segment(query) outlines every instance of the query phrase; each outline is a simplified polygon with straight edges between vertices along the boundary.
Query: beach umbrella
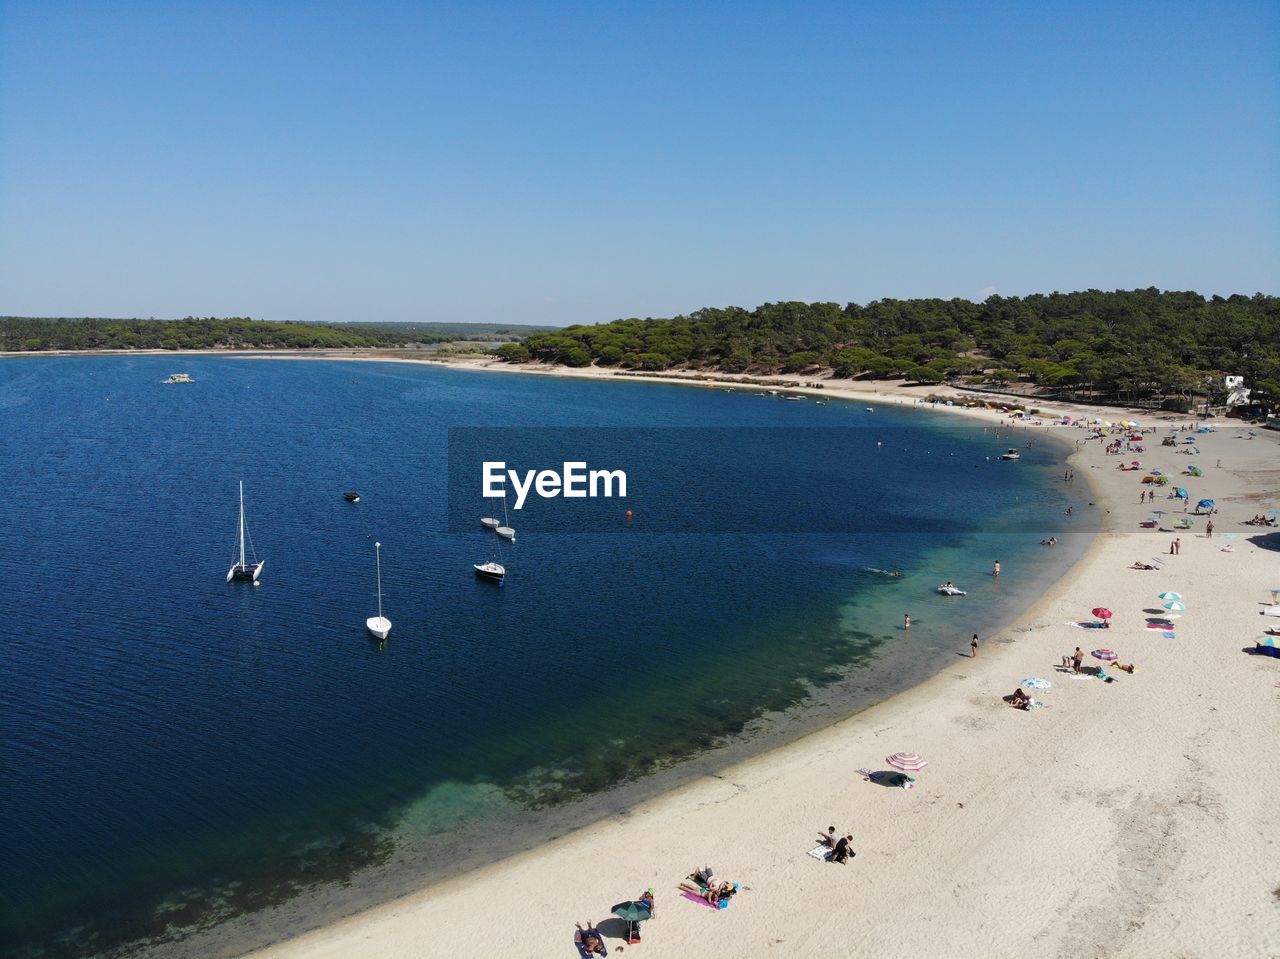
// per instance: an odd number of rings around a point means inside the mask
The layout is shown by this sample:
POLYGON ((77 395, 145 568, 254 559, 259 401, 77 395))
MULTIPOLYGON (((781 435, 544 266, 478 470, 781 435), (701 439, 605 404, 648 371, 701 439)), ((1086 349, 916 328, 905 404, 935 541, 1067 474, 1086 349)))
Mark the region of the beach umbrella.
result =
POLYGON ((1091 655, 1095 658, 1107 662, 1113 662, 1117 660, 1118 656, 1114 651, 1107 649, 1099 649, 1092 651, 1091 655))
POLYGON ((1029 677, 1021 680, 1020 686, 1036 689, 1047 690, 1052 688, 1051 682, 1045 679, 1038 677, 1029 677))
POLYGON ((928 765, 927 761, 917 754, 904 752, 897 752, 885 758, 887 763, 897 769, 908 772, 921 770, 928 765))
POLYGON ((1163 603, 1162 605, 1166 610, 1177 611, 1184 611, 1187 607, 1180 602, 1176 601, 1163 603))
POLYGON ((1164 474, 1161 470, 1155 469, 1157 470, 1151 470, 1151 475, 1156 476, 1160 476, 1164 474))
POLYGON ((1159 510, 1154 510, 1151 514, 1160 516, 1167 515, 1167 511, 1159 510))
POLYGON ((1166 600, 1180 600, 1184 597, 1180 593, 1172 591, 1167 591, 1157 595, 1159 599, 1166 600))
POLYGON ((1132 462, 1131 460, 1131 465, 1136 466, 1140 466, 1141 464, 1139 460, 1133 460, 1132 462))
POLYGON ((1092 610, 1092 615, 1098 618, 1105 620, 1111 618, 1113 614, 1109 609, 1102 607, 1097 607, 1092 610))
POLYGON ((1280 509, 1268 509, 1266 515, 1275 517, 1280 515, 1280 509))
POLYGON ((650 907, 645 903, 637 901, 627 901, 615 905, 612 909, 612 914, 627 922, 636 922, 645 921, 651 918, 652 914, 650 907))
POLYGON ((1186 489, 1179 487, 1175 487, 1174 493, 1176 498, 1183 499, 1189 499, 1189 495, 1186 489))
POLYGON ((1280 641, 1275 637, 1267 635, 1263 635, 1256 638, 1255 642, 1258 644, 1259 651, 1264 655, 1280 658, 1280 641))
POLYGON ((1211 499, 1201 499, 1197 505, 1197 509, 1212 509, 1215 505, 1215 501, 1211 499))

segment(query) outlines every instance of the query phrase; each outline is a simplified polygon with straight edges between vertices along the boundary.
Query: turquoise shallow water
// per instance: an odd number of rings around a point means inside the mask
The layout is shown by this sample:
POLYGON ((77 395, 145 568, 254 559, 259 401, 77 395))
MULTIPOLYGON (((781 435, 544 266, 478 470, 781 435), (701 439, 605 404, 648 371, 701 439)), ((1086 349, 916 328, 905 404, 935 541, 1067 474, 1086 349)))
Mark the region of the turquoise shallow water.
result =
POLYGON ((1015 465, 992 460, 1011 440, 939 415, 678 387, 477 374, 424 366, 176 357, 83 357, 0 362, 0 458, 9 481, 1 530, 0 759, 0 943, 6 956, 75 956, 136 950, 143 939, 164 955, 220 955, 496 855, 493 823, 502 822, 505 852, 532 843, 743 753, 792 737, 927 676, 965 647, 967 636, 1025 605, 1083 548, 1087 519, 1063 521, 1063 508, 1087 491, 1063 486, 1057 448, 1040 441, 1015 465), (531 502, 512 547, 481 531, 475 456, 500 455, 534 467, 577 453, 629 474, 628 499, 531 502), (244 479, 254 548, 268 561, 261 587, 229 585, 238 479, 244 479), (374 605, 372 542, 383 542, 384 604, 396 627, 386 645, 371 644, 362 628, 374 605), (511 572, 501 589, 475 581, 470 564, 495 555, 511 572), (931 590, 951 578, 972 594, 949 602, 931 590), (177 368, 192 372, 194 386, 160 385, 177 368), (236 917, 285 903, 258 923, 236 917), (1055 551, 1037 545, 1052 532, 1065 540, 1055 551), (998 583, 987 574, 995 557, 1006 567, 998 583), (909 636, 898 627, 906 610, 917 620, 909 636), (903 569, 894 580, 869 569, 903 569))

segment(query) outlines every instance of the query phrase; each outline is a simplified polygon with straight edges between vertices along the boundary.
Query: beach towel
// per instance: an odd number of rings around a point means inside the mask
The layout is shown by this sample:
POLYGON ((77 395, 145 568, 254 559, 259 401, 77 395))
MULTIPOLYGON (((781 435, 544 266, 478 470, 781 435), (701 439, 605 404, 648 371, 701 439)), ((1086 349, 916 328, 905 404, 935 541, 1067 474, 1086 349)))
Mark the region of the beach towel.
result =
POLYGON ((830 861, 833 853, 832 848, 825 845, 820 845, 808 851, 807 855, 820 861, 830 861))

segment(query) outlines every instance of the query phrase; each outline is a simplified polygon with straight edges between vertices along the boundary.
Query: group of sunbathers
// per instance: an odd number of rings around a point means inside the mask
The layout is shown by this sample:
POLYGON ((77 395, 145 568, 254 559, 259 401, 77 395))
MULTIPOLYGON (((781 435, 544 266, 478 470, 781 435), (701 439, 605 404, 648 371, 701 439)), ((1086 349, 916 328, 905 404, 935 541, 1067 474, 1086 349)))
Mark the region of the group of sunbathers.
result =
POLYGON ((679 888, 685 891, 700 896, 713 906, 719 906, 722 902, 726 903, 738 890, 737 884, 716 878, 710 866, 704 866, 690 874, 685 878, 692 881, 693 885, 688 882, 682 882, 679 888))
POLYGON ((1253 517, 1253 518, 1244 522, 1245 525, 1258 525, 1270 527, 1274 527, 1280 524, 1280 518, 1269 518, 1260 514, 1253 517))

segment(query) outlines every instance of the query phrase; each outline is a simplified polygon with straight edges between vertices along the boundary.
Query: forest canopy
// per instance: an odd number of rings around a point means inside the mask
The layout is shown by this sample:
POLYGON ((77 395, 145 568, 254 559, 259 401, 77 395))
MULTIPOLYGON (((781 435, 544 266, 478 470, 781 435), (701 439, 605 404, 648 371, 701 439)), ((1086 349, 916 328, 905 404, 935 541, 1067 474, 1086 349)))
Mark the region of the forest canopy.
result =
POLYGON ((628 319, 537 334, 498 349, 498 355, 513 363, 534 360, 578 366, 593 364, 645 371, 684 369, 740 373, 789 373, 939 383, 945 381, 1014 383, 1094 395, 1124 393, 1137 397, 1203 391, 1207 378, 1226 373, 1245 376, 1247 385, 1280 399, 1280 298, 1261 294, 1205 297, 1197 293, 1142 290, 1106 292, 1094 290, 1022 297, 992 296, 980 304, 962 299, 883 299, 864 304, 771 302, 749 310, 737 307, 709 308, 668 319, 628 319))
POLYGON ((229 349, 284 349, 385 348, 466 340, 489 342, 517 339, 530 331, 549 328, 491 324, 438 323, 395 324, 387 323, 312 324, 288 322, 270 322, 248 318, 187 318, 179 320, 158 320, 90 318, 76 319, 1 317, 0 322, 0 351, 143 349, 194 350, 229 349))

